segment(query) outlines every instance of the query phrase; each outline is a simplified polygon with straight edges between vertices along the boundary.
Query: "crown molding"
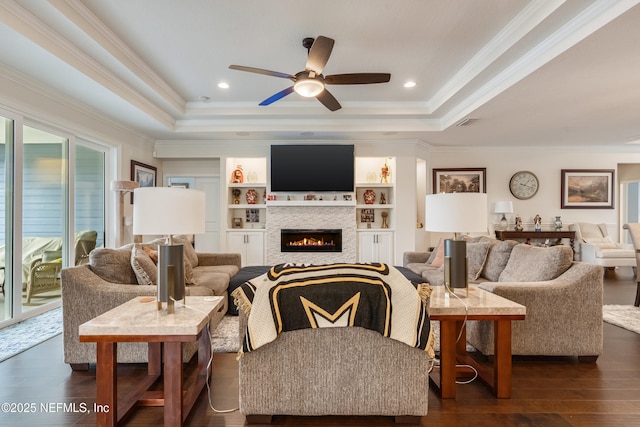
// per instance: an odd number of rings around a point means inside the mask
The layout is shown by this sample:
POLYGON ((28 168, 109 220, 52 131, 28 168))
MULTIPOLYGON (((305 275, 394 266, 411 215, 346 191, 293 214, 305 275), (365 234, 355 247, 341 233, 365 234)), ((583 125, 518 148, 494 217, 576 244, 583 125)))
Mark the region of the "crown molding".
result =
POLYGON ((428 101, 428 110, 433 113, 467 85, 504 53, 511 48, 560 7, 567 0, 535 0, 530 3, 514 18, 466 64, 428 101))
POLYGON ((87 8, 84 4, 77 0, 49 0, 51 4, 86 34, 136 76, 150 87, 154 92, 168 103, 176 112, 183 114, 185 109, 185 100, 127 45, 87 8))
MULTIPOLYGON (((124 125, 118 121, 112 120, 82 102, 53 90, 49 87, 10 68, 0 63, 0 79, 4 79, 39 97, 47 98, 80 116, 84 116, 98 123, 102 123, 107 127, 116 130, 129 138, 153 142, 148 135, 124 125)), ((60 118, 52 114, 48 109, 40 108, 35 104, 18 100, 14 98, 6 98, 7 86, 2 86, 6 89, 0 95, 0 102, 7 104, 6 108, 21 115, 32 117, 49 125, 60 127, 61 123, 60 118)), ((78 122, 63 124, 64 127, 78 133, 78 122)), ((94 139, 98 136, 93 132, 86 130, 79 136, 94 139)), ((102 135, 103 140, 115 141, 113 135, 102 135)))
POLYGON ((169 129, 173 129, 174 118, 161 108, 103 66, 21 6, 13 1, 0 2, 0 20, 50 53, 74 68, 155 119, 169 129))
POLYGON ((454 124, 481 106, 538 69, 631 8, 638 4, 640 0, 624 0, 620 1, 598 0, 544 40, 511 64, 472 94, 449 111, 443 118, 443 130, 454 124))

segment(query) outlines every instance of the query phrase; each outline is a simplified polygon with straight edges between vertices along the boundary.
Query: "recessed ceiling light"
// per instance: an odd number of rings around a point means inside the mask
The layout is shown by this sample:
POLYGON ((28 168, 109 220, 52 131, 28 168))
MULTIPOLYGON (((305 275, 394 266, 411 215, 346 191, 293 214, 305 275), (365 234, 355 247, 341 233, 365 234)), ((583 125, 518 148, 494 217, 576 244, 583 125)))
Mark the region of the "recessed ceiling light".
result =
POLYGON ((229 84, 225 82, 219 82, 217 86, 222 89, 226 89, 229 88, 229 84))
POLYGON ((408 81, 404 83, 404 87, 407 88, 411 88, 416 86, 416 82, 412 81, 408 81))

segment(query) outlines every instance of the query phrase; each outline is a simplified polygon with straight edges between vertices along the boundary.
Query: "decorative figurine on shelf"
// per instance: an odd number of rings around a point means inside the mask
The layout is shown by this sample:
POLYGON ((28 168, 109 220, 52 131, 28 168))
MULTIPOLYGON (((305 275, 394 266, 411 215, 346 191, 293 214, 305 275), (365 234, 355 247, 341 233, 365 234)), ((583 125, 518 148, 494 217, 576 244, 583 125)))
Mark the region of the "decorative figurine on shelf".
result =
POLYGON ((388 227, 387 218, 388 220, 388 215, 389 215, 387 211, 382 211, 381 214, 382 219, 382 223, 381 228, 383 229, 387 229, 388 227))
POLYGON ((244 174, 241 165, 237 165, 236 169, 233 170, 231 177, 231 183, 244 183, 244 174))
POLYGON ((519 214, 515 216, 515 222, 514 231, 523 231, 522 219, 521 218, 519 214))
POLYGON ((255 204, 257 203, 258 195, 255 189, 248 189, 246 195, 245 195, 247 203, 250 204, 255 204))
POLYGON ((388 165, 385 160, 385 162, 382 168, 381 169, 380 183, 387 183, 389 182, 388 179, 391 173, 388 165))
POLYGON ((232 190, 233 202, 235 204, 239 204, 240 202, 239 198, 241 194, 241 190, 237 188, 236 188, 232 190))
POLYGON ((376 199, 376 195, 374 191, 370 189, 368 189, 364 192, 363 196, 365 204, 374 204, 376 199))
POLYGON ((256 183, 258 180, 258 176, 256 172, 254 171, 249 171, 247 174, 247 182, 252 183, 256 183))
POLYGON ((385 204, 387 203, 386 198, 386 196, 384 192, 383 191, 380 195, 380 199, 379 203, 381 204, 385 204))
POLYGON ((534 222, 534 231, 539 232, 541 231, 541 226, 542 218, 538 215, 536 215, 533 220, 534 222))

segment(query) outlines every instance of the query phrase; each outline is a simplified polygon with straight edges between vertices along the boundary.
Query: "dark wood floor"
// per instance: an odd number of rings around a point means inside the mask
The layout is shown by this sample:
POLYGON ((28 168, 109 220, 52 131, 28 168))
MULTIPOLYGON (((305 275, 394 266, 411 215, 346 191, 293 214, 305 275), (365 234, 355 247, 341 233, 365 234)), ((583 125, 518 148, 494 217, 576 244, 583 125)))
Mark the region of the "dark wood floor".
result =
MULTIPOLYGON (((640 335, 604 323, 604 353, 595 364, 580 364, 572 359, 515 359, 513 366, 513 398, 506 400, 497 400, 479 383, 458 386, 458 399, 441 401, 432 391, 429 398, 429 414, 421 420, 423 426, 472 426, 476 427, 523 426, 559 427, 563 426, 596 427, 640 426, 640 335)), ((82 413, 83 405, 91 409, 95 398, 95 371, 73 372, 62 361, 62 337, 58 336, 0 364, 0 403, 15 403, 14 409, 36 405, 36 413, 6 413, 3 405, 0 414, 0 426, 70 425, 79 426, 95 426, 95 415, 82 413), (78 412, 70 412, 74 405, 78 412)), ((234 354, 221 354, 214 358, 212 398, 213 404, 217 409, 235 408, 238 404, 237 363, 234 354)), ((294 417, 278 416, 273 419, 273 425, 302 426, 394 426, 393 419, 388 417, 294 417)), ((219 414, 210 409, 205 391, 201 396, 186 425, 193 426, 243 426, 246 419, 238 412, 219 414)), ((605 304, 633 304, 636 284, 629 272, 609 273, 605 281, 605 304)), ((142 408, 127 421, 126 426, 143 426, 162 425, 162 408, 142 408)), ((129 387, 145 373, 144 365, 121 365, 118 371, 129 379, 120 383, 121 387, 129 387)))

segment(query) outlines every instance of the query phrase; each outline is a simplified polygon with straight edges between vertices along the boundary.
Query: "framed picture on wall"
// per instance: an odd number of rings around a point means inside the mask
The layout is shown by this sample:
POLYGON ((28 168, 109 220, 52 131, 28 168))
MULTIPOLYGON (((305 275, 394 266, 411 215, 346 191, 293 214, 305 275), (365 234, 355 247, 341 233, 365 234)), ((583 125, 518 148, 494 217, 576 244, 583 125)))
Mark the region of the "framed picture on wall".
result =
MULTIPOLYGON (((131 181, 134 181, 138 183, 140 187, 155 187, 157 184, 157 168, 131 159, 131 181)), ((131 194, 131 203, 134 203, 133 192, 131 194)))
POLYGON ((561 209, 614 209, 614 174, 616 172, 612 169, 563 169, 561 172, 561 209))
POLYGON ((433 169, 433 194, 444 193, 459 193, 463 192, 482 193, 486 193, 486 168, 459 168, 457 169, 433 169))

